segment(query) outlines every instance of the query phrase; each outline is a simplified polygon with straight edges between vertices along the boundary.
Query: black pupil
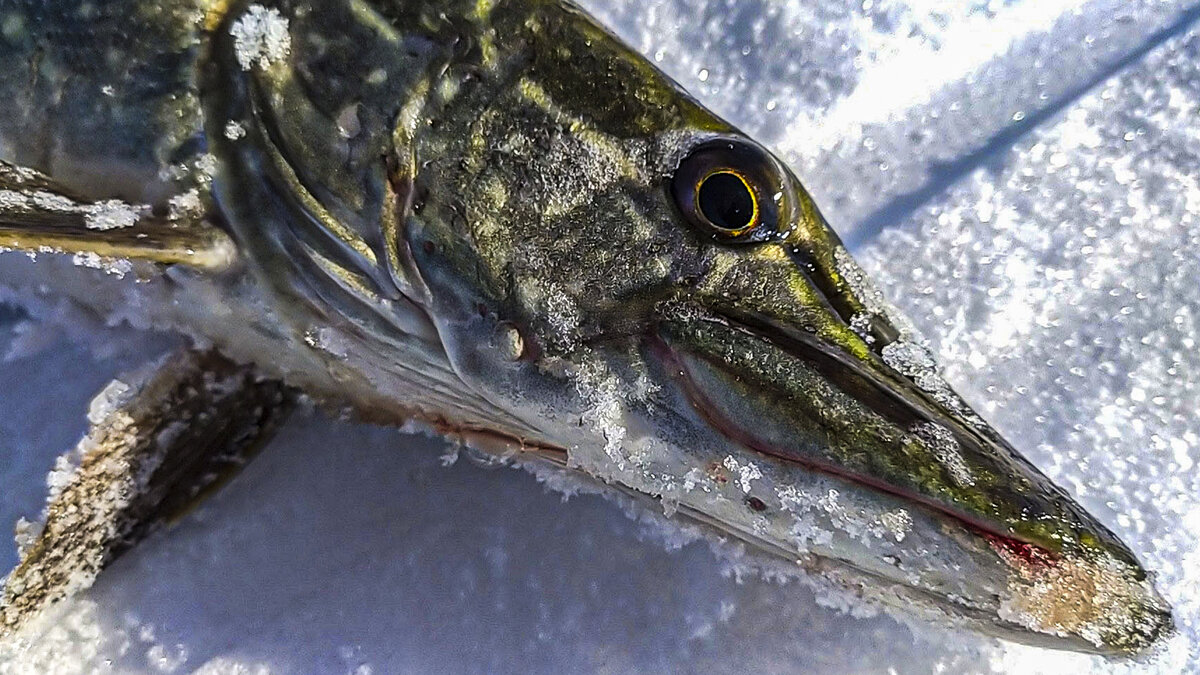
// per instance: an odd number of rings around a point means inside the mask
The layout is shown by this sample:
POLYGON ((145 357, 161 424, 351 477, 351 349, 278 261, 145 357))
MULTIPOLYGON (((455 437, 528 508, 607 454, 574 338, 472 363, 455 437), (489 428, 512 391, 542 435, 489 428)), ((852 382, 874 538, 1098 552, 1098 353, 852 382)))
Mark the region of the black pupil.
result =
POLYGON ((738 176, 727 172, 720 172, 707 177, 699 187, 698 202, 700 210, 712 225, 725 230, 739 230, 751 226, 754 215, 754 198, 747 186, 738 176))

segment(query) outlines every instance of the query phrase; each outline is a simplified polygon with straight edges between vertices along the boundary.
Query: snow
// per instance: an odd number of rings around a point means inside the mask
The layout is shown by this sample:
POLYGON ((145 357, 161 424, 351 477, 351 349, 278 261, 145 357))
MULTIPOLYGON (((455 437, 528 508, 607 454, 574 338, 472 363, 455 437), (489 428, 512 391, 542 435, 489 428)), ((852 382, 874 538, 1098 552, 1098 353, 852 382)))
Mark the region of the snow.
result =
POLYGON ((108 200, 92 204, 81 204, 61 195, 44 191, 32 191, 27 194, 23 192, 4 189, 0 191, 0 207, 17 211, 42 211, 77 215, 83 217, 84 225, 89 229, 101 231, 126 228, 134 225, 150 209, 143 205, 132 205, 120 200, 108 200))
POLYGON ((194 188, 169 199, 168 203, 169 211, 169 218, 173 221, 188 219, 196 219, 204 215, 204 205, 198 189, 194 188))
POLYGON ((73 254, 72 261, 74 265, 84 267, 101 270, 118 278, 123 278, 133 271, 133 264, 129 259, 104 257, 92 252, 82 252, 73 254))
POLYGON ((748 462, 743 465, 733 456, 727 456, 723 461, 723 466, 732 473, 737 475, 737 484, 745 494, 749 494, 751 490, 751 482, 763 477, 760 469, 752 462, 748 462))
POLYGON ((86 208, 86 226, 90 229, 103 231, 133 227, 147 209, 143 206, 134 206, 119 200, 108 200, 91 205, 86 208))
POLYGON ((238 121, 229 121, 226 125, 224 132, 225 137, 230 140, 234 141, 238 140, 246 135, 246 129, 238 121))
POLYGON ((932 451, 934 455, 939 461, 950 473, 953 480, 960 486, 970 486, 975 484, 974 477, 961 454, 959 445, 952 432, 948 429, 936 423, 921 423, 914 426, 908 431, 914 436, 924 442, 932 451))
MULTIPOLYGON (((933 387, 943 378, 1033 461, 1133 548, 1174 608, 1179 634, 1146 662, 1120 662, 1007 644, 881 615, 863 617, 846 598, 742 572, 734 545, 715 546, 687 531, 663 527, 662 516, 559 475, 443 462, 444 442, 315 416, 298 418, 234 483, 170 532, 152 538, 0 660, 0 673, 491 673, 495 672, 1150 673, 1200 673, 1200 283, 1200 131, 1200 35, 1195 4, 1165 0, 837 0, 653 0, 625 3, 585 3, 703 100, 785 154, 885 296, 911 317, 944 370, 928 373, 933 387)), ((155 339, 106 334, 91 341, 71 327, 57 341, 42 337, 0 365, 0 523, 35 517, 43 505, 46 473, 83 432, 88 401, 111 379, 157 353, 155 339)), ((864 536, 903 538, 913 517, 900 510, 865 518, 833 493, 787 494, 798 516, 851 519, 864 536)), ((0 322, 0 348, 23 342, 22 316, 9 310, 0 322)), ((1009 609, 1045 623, 1047 603, 1029 596, 1009 609)), ((1072 570, 1103 585, 1105 569, 1072 570)), ((0 566, 16 560, 11 546, 0 549, 0 566)), ((247 68, 262 65, 257 46, 247 68)))
POLYGON ((97 425, 101 423, 115 411, 129 400, 133 392, 130 385, 120 380, 113 380, 93 398, 88 407, 87 418, 90 424, 97 425))
POLYGON ((258 4, 251 4, 240 18, 230 27, 230 33, 234 39, 236 56, 242 69, 248 71, 256 67, 265 70, 287 58, 291 48, 291 37, 289 31, 289 23, 276 8, 267 8, 258 4))

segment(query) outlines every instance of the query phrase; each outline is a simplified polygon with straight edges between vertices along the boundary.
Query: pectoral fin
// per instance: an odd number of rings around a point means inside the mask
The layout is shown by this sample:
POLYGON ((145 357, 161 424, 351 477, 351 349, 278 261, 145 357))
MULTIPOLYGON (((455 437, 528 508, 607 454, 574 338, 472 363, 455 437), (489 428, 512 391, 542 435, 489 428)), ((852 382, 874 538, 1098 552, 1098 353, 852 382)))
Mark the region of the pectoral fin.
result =
POLYGON ((229 479, 256 453, 291 409, 292 395, 281 383, 260 379, 250 368, 238 366, 216 354, 187 351, 173 355, 142 376, 112 383, 94 403, 88 417, 93 426, 77 447, 54 471, 62 478, 53 480, 40 532, 22 537, 19 563, 0 587, 0 637, 16 632, 43 609, 91 585, 99 573, 158 526, 173 521, 229 479))
POLYGON ((141 260, 162 264, 182 264, 215 271, 228 267, 236 259, 236 247, 227 234, 207 222, 202 209, 179 208, 166 215, 158 215, 147 205, 130 204, 119 200, 89 201, 56 184, 53 180, 33 170, 0 161, 0 247, 34 253, 60 253, 95 256, 102 259, 141 260))

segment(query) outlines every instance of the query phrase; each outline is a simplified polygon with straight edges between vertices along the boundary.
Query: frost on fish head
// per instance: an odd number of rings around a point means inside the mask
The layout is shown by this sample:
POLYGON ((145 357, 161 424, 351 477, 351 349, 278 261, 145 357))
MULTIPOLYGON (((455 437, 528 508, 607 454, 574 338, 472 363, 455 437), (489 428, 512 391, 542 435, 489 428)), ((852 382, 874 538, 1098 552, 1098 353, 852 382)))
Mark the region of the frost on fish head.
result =
POLYGON ((515 87, 501 91, 455 135, 481 151, 456 164, 431 162, 417 190, 426 196, 405 231, 407 248, 429 294, 430 310, 455 368, 470 386, 499 402, 566 452, 569 464, 612 483, 661 499, 667 510, 692 517, 768 551, 883 597, 999 635, 1064 648, 1111 653, 1138 652, 1170 629, 1170 613, 1130 550, 1008 445, 942 380, 926 347, 894 314, 838 240, 797 178, 770 153, 675 91, 674 85, 576 16, 555 26, 556 62, 533 61, 515 87))
MULTIPOLYGON (((826 223, 800 181, 768 151, 692 101, 652 67, 579 13, 555 3, 524 13, 500 4, 486 18, 492 25, 470 44, 477 61, 435 69, 440 78, 415 84, 416 98, 402 104, 387 157, 388 184, 365 195, 386 194, 382 237, 394 236, 385 255, 367 256, 376 233, 348 243, 361 244, 363 258, 382 259, 406 300, 419 305, 462 388, 449 394, 430 388, 430 395, 486 400, 531 433, 519 439, 562 451, 566 464, 613 484, 662 500, 664 508, 880 598, 1001 635, 1076 650, 1128 654, 1151 644, 1170 627, 1170 612, 1127 547, 1027 462, 960 399, 940 376, 921 340, 897 319, 826 223)), ((376 138, 364 114, 358 136, 376 138)), ((302 31, 292 49, 306 54, 302 31)), ((229 147, 249 147, 253 134, 229 147)))

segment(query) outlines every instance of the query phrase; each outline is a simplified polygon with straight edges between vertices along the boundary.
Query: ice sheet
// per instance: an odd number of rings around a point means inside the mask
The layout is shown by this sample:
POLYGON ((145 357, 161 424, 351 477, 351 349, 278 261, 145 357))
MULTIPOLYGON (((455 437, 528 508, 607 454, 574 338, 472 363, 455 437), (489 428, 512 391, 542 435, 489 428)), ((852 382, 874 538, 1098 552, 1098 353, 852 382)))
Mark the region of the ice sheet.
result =
MULTIPOLYGON (((805 587, 734 575, 729 560, 599 496, 583 494, 565 502, 523 471, 443 464, 441 442, 317 418, 298 420, 234 484, 167 536, 155 537, 118 564, 93 591, 55 616, 25 649, 0 660, 0 673, 210 673, 757 672, 761 673, 1200 672, 1200 420, 1200 227, 1200 126, 1200 34, 1191 23, 1200 10, 1194 3, 1141 0, 958 2, 943 0, 820 2, 789 0, 659 0, 619 3, 587 3, 706 102, 783 151, 886 292, 922 328, 959 391, 1037 463, 1134 548, 1175 606, 1181 633, 1152 664, 1109 664, 1097 659, 1006 645, 919 625, 914 630, 885 616, 856 618, 805 587)), ((28 332, 18 343, 23 358, 1 364, 0 523, 39 511, 44 473, 83 429, 87 400, 144 348, 107 336, 81 348, 28 332)))

